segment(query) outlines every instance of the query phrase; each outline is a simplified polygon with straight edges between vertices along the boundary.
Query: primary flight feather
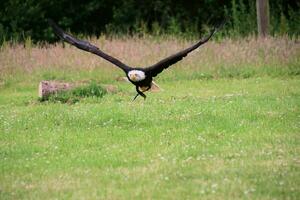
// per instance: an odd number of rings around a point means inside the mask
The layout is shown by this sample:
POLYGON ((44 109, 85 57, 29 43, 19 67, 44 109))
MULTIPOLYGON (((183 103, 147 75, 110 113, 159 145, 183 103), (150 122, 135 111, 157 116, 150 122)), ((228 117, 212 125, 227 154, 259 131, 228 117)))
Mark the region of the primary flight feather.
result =
POLYGON ((125 72, 127 77, 130 82, 136 86, 137 95, 135 96, 133 100, 139 95, 146 98, 146 94, 142 93, 148 91, 152 85, 153 77, 155 77, 165 69, 176 63, 181 60, 189 54, 192 51, 196 49, 200 46, 206 43, 213 35, 216 32, 217 28, 213 28, 209 35, 204 38, 193 45, 166 58, 151 66, 145 68, 135 67, 131 67, 125 64, 119 60, 105 53, 95 46, 86 41, 81 40, 77 39, 69 34, 66 33, 51 20, 49 22, 53 29, 56 34, 63 40, 70 44, 75 46, 80 49, 97 55, 117 66, 125 72))

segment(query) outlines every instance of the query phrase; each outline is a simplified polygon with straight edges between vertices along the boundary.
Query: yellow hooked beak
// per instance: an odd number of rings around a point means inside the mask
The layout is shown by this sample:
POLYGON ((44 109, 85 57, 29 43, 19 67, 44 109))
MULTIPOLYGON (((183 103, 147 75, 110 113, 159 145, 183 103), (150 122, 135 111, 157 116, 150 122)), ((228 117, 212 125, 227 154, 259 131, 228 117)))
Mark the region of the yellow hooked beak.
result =
POLYGON ((137 76, 136 74, 131 74, 130 77, 131 80, 136 81, 138 77, 137 76))

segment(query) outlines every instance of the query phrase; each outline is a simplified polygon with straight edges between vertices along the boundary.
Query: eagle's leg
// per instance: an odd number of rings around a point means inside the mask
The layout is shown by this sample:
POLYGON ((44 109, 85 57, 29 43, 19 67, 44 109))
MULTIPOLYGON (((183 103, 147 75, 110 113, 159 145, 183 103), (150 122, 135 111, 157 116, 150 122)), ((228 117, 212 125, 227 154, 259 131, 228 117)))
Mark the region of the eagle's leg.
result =
POLYGON ((145 99, 144 100, 146 99, 146 95, 142 92, 140 91, 138 86, 136 86, 136 90, 138 94, 134 97, 133 102, 139 95, 141 96, 145 99))

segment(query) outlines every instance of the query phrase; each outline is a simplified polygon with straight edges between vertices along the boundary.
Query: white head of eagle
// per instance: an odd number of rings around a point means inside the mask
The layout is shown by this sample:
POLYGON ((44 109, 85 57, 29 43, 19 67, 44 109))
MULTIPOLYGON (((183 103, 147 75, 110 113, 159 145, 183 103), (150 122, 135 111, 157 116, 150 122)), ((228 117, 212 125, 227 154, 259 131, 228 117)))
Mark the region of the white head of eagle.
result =
POLYGON ((146 77, 144 72, 139 70, 132 70, 128 72, 128 76, 130 80, 134 82, 138 82, 144 80, 145 78, 146 77))

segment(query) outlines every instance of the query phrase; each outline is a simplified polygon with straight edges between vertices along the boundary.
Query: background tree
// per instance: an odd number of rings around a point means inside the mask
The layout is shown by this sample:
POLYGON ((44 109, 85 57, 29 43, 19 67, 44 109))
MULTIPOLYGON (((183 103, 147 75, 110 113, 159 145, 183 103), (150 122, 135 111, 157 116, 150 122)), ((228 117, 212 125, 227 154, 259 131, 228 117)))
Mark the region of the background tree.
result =
MULTIPOLYGON (((0 0, 0 44, 5 40, 22 41, 29 37, 35 42, 44 41, 53 41, 57 39, 53 34, 47 22, 47 18, 51 18, 55 21, 63 28, 71 31, 76 34, 82 34, 88 36, 98 36, 102 34, 118 35, 129 34, 169 34, 185 36, 196 36, 206 31, 207 27, 221 20, 226 16, 230 19, 223 30, 223 35, 239 37, 257 33, 255 1, 251 0, 171 0, 60 0, 0 0)), ((299 35, 300 31, 300 2, 292 0, 273 0, 269 2, 270 4, 270 34, 274 35, 279 34, 299 35)))
POLYGON ((258 34, 261 36, 265 36, 268 35, 269 31, 269 1, 267 0, 256 0, 257 19, 258 30, 258 34))

